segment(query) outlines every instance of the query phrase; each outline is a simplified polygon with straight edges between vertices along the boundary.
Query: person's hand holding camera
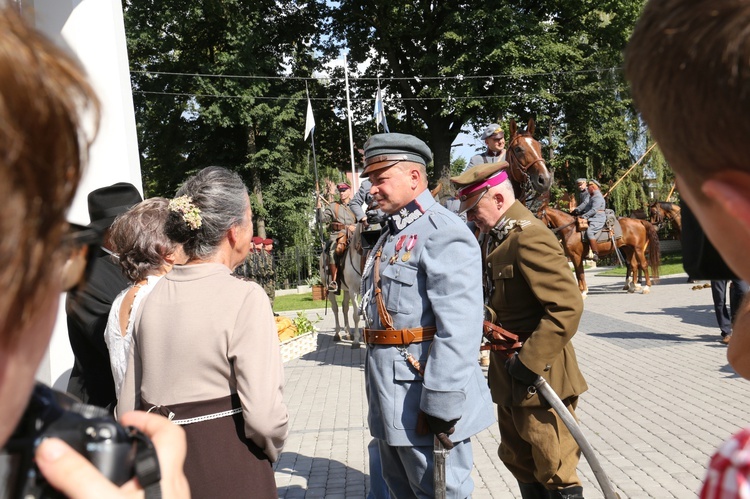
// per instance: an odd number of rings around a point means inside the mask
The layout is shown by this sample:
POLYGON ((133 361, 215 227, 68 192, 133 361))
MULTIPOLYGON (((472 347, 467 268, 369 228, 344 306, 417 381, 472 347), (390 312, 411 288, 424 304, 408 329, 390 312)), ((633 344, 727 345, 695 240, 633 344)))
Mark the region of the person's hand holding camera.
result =
MULTIPOLYGON (((135 477, 119 488, 108 480, 84 457, 58 438, 47 438, 39 446, 35 455, 37 465, 48 482, 68 497, 79 499, 100 498, 100 497, 119 498, 144 497, 144 492, 135 477)), ((122 425, 136 427, 152 440, 157 454, 161 471, 160 491, 163 498, 190 498, 190 491, 183 469, 186 453, 186 442, 184 430, 161 416, 140 411, 125 413, 120 420, 122 425)))

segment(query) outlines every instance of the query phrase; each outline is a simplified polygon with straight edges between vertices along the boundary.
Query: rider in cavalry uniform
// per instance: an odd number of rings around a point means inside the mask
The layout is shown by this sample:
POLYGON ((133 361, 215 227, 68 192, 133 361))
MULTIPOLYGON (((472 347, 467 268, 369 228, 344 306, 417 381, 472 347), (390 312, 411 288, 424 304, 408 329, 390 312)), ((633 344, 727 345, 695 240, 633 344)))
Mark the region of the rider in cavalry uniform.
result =
POLYGON ((473 459, 470 437, 491 425, 495 420, 488 388, 476 359, 481 337, 482 316, 481 262, 478 244, 470 231, 458 217, 436 202, 427 188, 426 164, 431 160, 431 152, 424 142, 410 135, 396 133, 374 134, 365 145, 365 168, 362 174, 372 181, 371 194, 389 218, 366 263, 363 276, 366 354, 365 375, 369 409, 368 420, 371 434, 377 441, 384 479, 392 497, 435 497, 433 482, 433 451, 435 437, 451 452, 446 464, 446 498, 465 498, 471 496, 473 459))
POLYGON ((580 394, 588 388, 579 369, 571 339, 577 330, 583 308, 583 301, 559 243, 551 231, 515 198, 512 184, 507 175, 507 162, 474 166, 452 180, 460 189, 461 209, 479 229, 484 271, 484 289, 489 321, 505 334, 491 340, 491 357, 488 379, 493 401, 498 405, 498 421, 501 439, 498 455, 517 480, 524 499, 573 498, 582 499, 582 486, 576 470, 580 455, 580 449, 562 421, 532 386, 538 376, 543 376, 573 415, 580 394))
POLYGON ((598 254, 598 247, 595 235, 603 229, 606 221, 606 216, 605 211, 606 207, 606 203, 600 189, 600 183, 593 179, 588 181, 587 189, 590 197, 586 203, 573 210, 572 214, 577 215, 588 220, 589 227, 586 231, 586 236, 594 256, 592 260, 596 261, 599 259, 598 254))
POLYGON ((490 124, 482 131, 481 139, 485 141, 487 148, 484 152, 473 156, 470 160, 467 168, 485 163, 494 163, 504 161, 506 156, 504 131, 500 125, 494 124, 490 124))
POLYGON ((588 182, 586 178, 578 178, 576 181, 576 185, 579 191, 579 197, 577 206, 579 208, 583 206, 588 203, 590 199, 590 195, 588 191, 587 184, 588 182))
POLYGON ((340 194, 340 202, 332 202, 327 205, 322 215, 322 223, 329 223, 329 240, 327 248, 328 255, 329 279, 328 289, 333 292, 338 292, 337 278, 338 274, 338 259, 346 249, 348 238, 351 234, 357 222, 356 217, 349 206, 352 195, 351 187, 345 183, 340 183, 336 186, 340 194))

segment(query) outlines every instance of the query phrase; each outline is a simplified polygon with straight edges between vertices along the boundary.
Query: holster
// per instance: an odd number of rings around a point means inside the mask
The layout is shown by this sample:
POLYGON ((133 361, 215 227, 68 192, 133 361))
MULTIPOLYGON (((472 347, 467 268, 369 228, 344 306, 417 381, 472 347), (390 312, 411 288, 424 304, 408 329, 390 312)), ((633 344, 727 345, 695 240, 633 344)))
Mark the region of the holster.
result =
POLYGON ((483 335, 488 342, 479 348, 483 351, 487 350, 500 353, 508 358, 523 347, 523 341, 515 334, 489 321, 483 320, 483 335))

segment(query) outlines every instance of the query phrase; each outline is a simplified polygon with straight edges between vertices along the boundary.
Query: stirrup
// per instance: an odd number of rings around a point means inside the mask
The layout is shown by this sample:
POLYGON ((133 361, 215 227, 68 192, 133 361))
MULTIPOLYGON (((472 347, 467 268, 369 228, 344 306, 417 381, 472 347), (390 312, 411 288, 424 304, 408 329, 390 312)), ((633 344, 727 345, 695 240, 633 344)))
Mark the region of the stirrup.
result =
POLYGON ((599 257, 597 253, 592 252, 592 256, 591 260, 595 262, 597 262, 599 261, 599 257))
POLYGON ((328 284, 328 290, 332 292, 337 292, 338 290, 338 286, 335 280, 328 284))

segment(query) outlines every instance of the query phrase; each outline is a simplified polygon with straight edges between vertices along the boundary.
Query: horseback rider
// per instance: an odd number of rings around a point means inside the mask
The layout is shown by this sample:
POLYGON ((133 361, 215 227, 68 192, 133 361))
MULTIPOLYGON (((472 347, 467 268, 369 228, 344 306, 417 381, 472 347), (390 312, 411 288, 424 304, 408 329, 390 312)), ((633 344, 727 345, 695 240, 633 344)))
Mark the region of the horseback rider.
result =
POLYGON ((357 221, 356 217, 349 206, 352 196, 351 187, 345 183, 340 183, 336 186, 340 196, 340 202, 330 202, 326 207, 322 215, 322 223, 329 223, 329 240, 326 249, 328 253, 329 276, 330 280, 328 286, 329 291, 338 292, 337 278, 338 274, 337 256, 340 256, 345 250, 348 237, 347 231, 352 232, 357 221))
POLYGON ((606 203, 600 189, 600 185, 598 181, 592 179, 587 182, 587 188, 590 199, 583 205, 573 210, 571 214, 587 219, 589 225, 586 231, 586 236, 593 254, 593 260, 598 262, 599 258, 598 253, 599 251, 596 239, 597 235, 604 227, 606 220, 606 216, 605 211, 606 207, 606 203))
POLYGON ((587 183, 588 183, 586 178, 579 178, 576 180, 576 184, 579 191, 578 207, 582 207, 589 201, 590 197, 587 188, 587 183))
POLYGON ((505 141, 504 132, 501 126, 493 123, 487 126, 483 131, 480 138, 485 141, 487 148, 484 152, 473 156, 470 160, 466 168, 485 163, 493 163, 505 161, 506 152, 505 147, 505 141))

